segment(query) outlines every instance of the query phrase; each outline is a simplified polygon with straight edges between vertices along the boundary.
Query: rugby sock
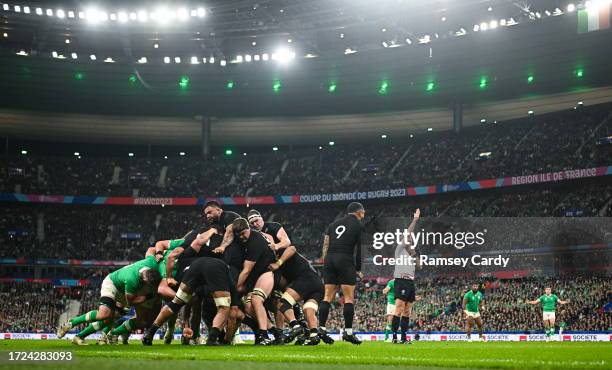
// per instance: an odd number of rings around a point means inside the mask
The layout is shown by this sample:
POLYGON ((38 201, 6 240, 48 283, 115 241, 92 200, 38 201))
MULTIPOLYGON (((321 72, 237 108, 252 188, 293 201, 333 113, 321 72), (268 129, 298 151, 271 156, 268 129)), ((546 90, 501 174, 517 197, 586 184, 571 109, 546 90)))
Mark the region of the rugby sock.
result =
POLYGON ((113 328, 112 329, 112 325, 109 325, 105 326, 102 330, 104 334, 108 334, 113 328))
POLYGON ((393 339, 396 340, 397 338, 397 334, 400 324, 400 317, 395 315, 394 315, 392 319, 392 324, 393 339))
POLYGON ((159 326, 154 323, 153 323, 151 327, 146 331, 145 336, 152 339, 157 331, 158 331, 159 327, 159 326))
POLYGON ((70 320, 69 320, 71 324, 73 327, 80 324, 87 322, 94 321, 97 315, 98 311, 97 310, 93 310, 81 315, 76 317, 70 320))
POLYGON ((352 329, 353 324, 354 312, 354 304, 352 303, 345 303, 343 309, 343 313, 345 325, 346 330, 347 329, 352 329))
POLYGON ((135 328, 136 320, 134 319, 129 319, 121 324, 120 326, 116 328, 111 331, 111 335, 121 335, 129 333, 135 328))
POLYGON ((386 341, 389 337, 390 332, 391 334, 391 328, 392 330, 391 324, 387 324, 385 327, 385 339, 386 341))
POLYGON ((406 340, 406 333, 408 329, 409 323, 409 318, 407 317, 402 316, 400 320, 401 340, 404 341, 406 340))
POLYGON ((211 344, 213 343, 217 343, 219 339, 220 333, 220 329, 213 327, 209 330, 208 336, 207 343, 211 344))
POLYGON ((256 321, 252 317, 245 315, 244 319, 242 320, 242 324, 244 324, 248 326, 254 333, 258 330, 258 325, 256 321))
POLYGON ((328 319, 330 307, 330 303, 326 301, 321 301, 320 305, 319 306, 319 322, 321 327, 325 327, 327 319, 328 319))
POLYGON ((267 332, 267 330, 265 330, 257 329, 256 334, 256 338, 262 339, 265 338, 269 339, 267 332))
POLYGON ((196 339, 194 338, 199 338, 201 335, 200 331, 200 327, 199 324, 197 328, 193 328, 192 331, 193 329, 193 338, 196 339))
POLYGON ((83 339, 91 334, 95 333, 97 330, 94 326, 93 324, 89 324, 87 327, 77 334, 77 336, 82 339, 83 339))
POLYGON ((300 323, 296 320, 294 320, 289 323, 290 327, 293 327, 291 328, 298 326, 300 326, 300 323))
POLYGON ((176 315, 172 315, 167 322, 167 332, 174 334, 176 323, 177 317, 176 315))

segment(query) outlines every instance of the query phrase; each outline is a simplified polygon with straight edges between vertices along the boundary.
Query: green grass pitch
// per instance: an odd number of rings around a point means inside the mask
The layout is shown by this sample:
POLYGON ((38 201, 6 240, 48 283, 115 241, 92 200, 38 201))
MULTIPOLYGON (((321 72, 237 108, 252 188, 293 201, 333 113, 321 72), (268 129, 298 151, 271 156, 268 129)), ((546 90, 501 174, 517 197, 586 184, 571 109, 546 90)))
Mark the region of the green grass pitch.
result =
POLYGON ((338 342, 330 346, 322 344, 315 347, 304 347, 291 345, 267 347, 257 347, 249 344, 226 347, 182 346, 177 343, 167 346, 158 341, 151 347, 143 347, 139 341, 133 340, 129 345, 99 346, 92 339, 89 346, 75 346, 65 340, 36 341, 32 340, 2 340, 0 344, 0 369, 15 369, 32 370, 37 369, 126 370, 130 369, 145 370, 211 369, 224 370, 238 368, 248 370, 276 370, 280 369, 335 370, 452 368, 539 369, 610 369, 612 365, 612 344, 608 342, 463 342, 416 342, 411 345, 396 345, 380 342, 365 342, 359 346, 338 342), (70 362, 8 362, 8 351, 69 351, 73 352, 74 360, 70 362))

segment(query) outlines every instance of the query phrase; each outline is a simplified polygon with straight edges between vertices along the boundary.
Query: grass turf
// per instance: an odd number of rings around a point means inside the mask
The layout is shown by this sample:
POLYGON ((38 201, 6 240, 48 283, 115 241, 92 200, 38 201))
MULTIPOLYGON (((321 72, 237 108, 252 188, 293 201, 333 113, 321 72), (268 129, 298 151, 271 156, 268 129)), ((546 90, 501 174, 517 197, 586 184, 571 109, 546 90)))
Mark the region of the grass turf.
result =
POLYGON ((0 344, 0 369, 73 369, 154 370, 201 369, 203 365, 218 368, 226 367, 259 370, 296 369, 319 370, 351 370, 379 369, 384 365, 386 369, 422 369, 431 367, 448 368, 545 369, 609 369, 612 365, 612 344, 605 342, 472 342, 417 342, 411 345, 395 345, 379 342, 364 342, 360 347, 338 341, 333 346, 300 347, 291 345, 268 347, 256 347, 248 344, 229 347, 182 346, 178 344, 167 345, 157 342, 151 347, 144 347, 137 341, 131 341, 130 345, 97 346, 92 339, 89 346, 75 346, 64 340, 35 341, 31 340, 2 340, 0 344), (75 359, 71 362, 11 362, 7 360, 9 351, 72 351, 75 359), (208 361, 205 365, 200 361, 208 361))

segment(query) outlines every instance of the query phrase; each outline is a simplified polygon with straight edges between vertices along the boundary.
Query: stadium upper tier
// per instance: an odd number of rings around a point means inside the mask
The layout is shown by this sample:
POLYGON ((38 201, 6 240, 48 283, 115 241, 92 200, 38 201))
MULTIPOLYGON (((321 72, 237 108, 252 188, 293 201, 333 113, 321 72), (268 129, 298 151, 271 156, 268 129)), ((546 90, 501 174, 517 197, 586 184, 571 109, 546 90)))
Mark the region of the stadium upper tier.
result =
POLYGON ((221 153, 206 161, 191 155, 147 156, 140 153, 129 156, 129 149, 109 151, 102 157, 88 153, 87 145, 76 155, 66 153, 62 156, 37 156, 37 147, 29 145, 17 149, 23 153, 1 158, 0 192, 5 193, 106 196, 175 197, 283 195, 363 191, 440 184, 451 184, 467 181, 611 165, 612 145, 597 140, 610 136, 612 127, 612 112, 609 103, 505 122, 484 122, 479 126, 467 128, 459 134, 452 132, 430 132, 400 141, 375 136, 370 144, 342 145, 331 142, 321 147, 275 147, 251 149, 232 148, 227 154, 221 153))

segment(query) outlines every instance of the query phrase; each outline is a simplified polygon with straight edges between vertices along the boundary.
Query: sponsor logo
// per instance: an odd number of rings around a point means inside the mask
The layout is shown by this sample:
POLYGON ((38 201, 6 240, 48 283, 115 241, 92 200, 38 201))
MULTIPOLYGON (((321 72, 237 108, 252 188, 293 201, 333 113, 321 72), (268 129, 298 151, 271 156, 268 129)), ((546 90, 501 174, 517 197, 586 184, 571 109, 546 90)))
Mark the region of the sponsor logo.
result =
POLYGON ((491 341, 508 341, 510 340, 510 336, 506 334, 489 334, 486 336, 486 340, 491 341))
POLYGON ((519 337, 519 341, 527 341, 527 336, 525 335, 520 335, 519 337))
POLYGON ((563 341, 571 341, 571 336, 569 335, 564 335, 563 337, 563 341))
POLYGON ((134 205, 172 205, 173 203, 173 198, 134 198, 134 205))
POLYGON ((443 336, 440 336, 440 340, 443 341, 447 341, 448 339, 449 338, 445 335, 441 335, 443 336))
MULTIPOLYGON (((4 333, 4 339, 11 339, 11 334, 9 333, 4 333)), ((612 341, 612 338, 611 339, 612 341)))
POLYGON ((575 334, 570 337, 572 337, 571 340, 576 341, 597 341, 598 339, 597 335, 591 334, 575 334))

